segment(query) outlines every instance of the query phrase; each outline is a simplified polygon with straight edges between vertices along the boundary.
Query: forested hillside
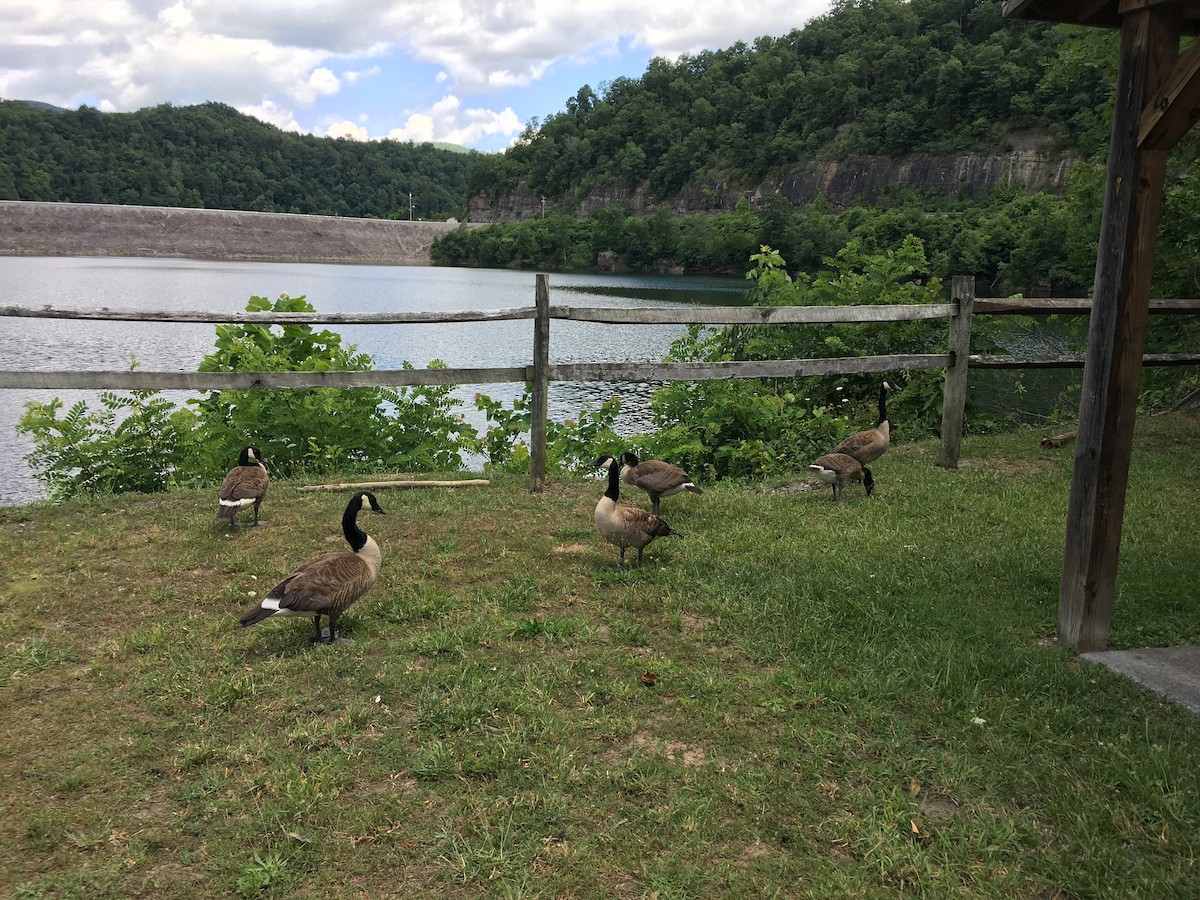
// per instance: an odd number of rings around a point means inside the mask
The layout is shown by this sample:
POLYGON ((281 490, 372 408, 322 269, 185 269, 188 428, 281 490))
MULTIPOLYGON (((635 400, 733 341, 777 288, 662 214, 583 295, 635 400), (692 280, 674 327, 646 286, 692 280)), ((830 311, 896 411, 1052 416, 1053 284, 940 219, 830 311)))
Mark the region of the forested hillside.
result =
POLYGON ((1061 150, 1093 149, 1104 136, 1103 119, 1113 86, 1115 37, 1110 33, 1004 19, 998 0, 838 0, 830 13, 786 35, 669 61, 655 58, 640 79, 620 78, 596 91, 584 85, 562 111, 530 124, 521 141, 501 157, 481 158, 472 171, 471 192, 494 197, 525 182, 534 193, 556 198, 602 185, 631 188, 645 183, 654 199, 669 199, 691 182, 755 185, 771 175, 781 175, 803 160, 835 160, 859 154, 897 158, 918 152, 937 154, 1002 151, 1011 133, 1036 131, 1061 150))
POLYGON ((85 106, 73 111, 34 106, 18 101, 0 101, 0 199, 164 206, 378 218, 410 218, 410 193, 417 218, 440 220, 464 214, 468 166, 474 154, 396 141, 361 142, 288 133, 216 102, 187 107, 164 105, 123 114, 103 113, 85 106))
MULTIPOLYGON (((996 0, 838 0, 828 14, 784 36, 649 65, 643 77, 579 90, 562 111, 530 125, 520 142, 503 155, 479 156, 471 170, 472 218, 498 224, 445 237, 433 245, 435 262, 462 265, 743 273, 750 255, 766 244, 779 251, 791 270, 814 272, 851 241, 863 252, 887 252, 912 234, 923 242, 926 276, 976 275, 995 292, 1086 294, 1093 278, 1116 67, 1116 32, 1005 19, 996 0), (956 159, 963 170, 1012 153, 1019 146, 1063 173, 1052 188, 999 177, 982 192, 964 178, 944 177, 956 159), (788 186, 812 171, 842 166, 872 191, 818 192, 814 202, 788 186), (906 187, 890 186, 870 169, 941 157, 940 179, 909 178, 906 187), (550 215, 539 216, 539 198, 546 197, 550 215)), ((1156 263, 1155 290, 1159 296, 1200 296, 1200 128, 1184 139, 1171 156, 1156 263)))

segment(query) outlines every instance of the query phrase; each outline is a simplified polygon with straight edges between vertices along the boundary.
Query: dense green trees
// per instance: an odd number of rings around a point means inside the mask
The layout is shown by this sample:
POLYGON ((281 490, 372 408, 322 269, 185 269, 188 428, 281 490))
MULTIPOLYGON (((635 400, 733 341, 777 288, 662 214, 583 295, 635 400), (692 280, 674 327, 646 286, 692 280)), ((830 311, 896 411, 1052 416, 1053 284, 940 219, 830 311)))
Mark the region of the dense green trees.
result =
MULTIPOLYGON (((1084 180, 1067 196, 1031 195, 1007 188, 980 202, 895 195, 888 206, 835 209, 820 200, 802 211, 767 203, 764 212, 751 212, 745 201, 731 214, 672 216, 664 208, 647 218, 630 217, 621 207, 600 207, 583 220, 561 215, 523 222, 501 223, 477 229, 461 228, 434 243, 434 262, 451 265, 556 269, 589 269, 603 252, 630 269, 652 270, 679 267, 691 273, 741 274, 750 255, 762 244, 776 248, 794 271, 814 272, 852 240, 868 252, 884 252, 913 235, 921 240, 928 256, 926 274, 944 278, 956 274, 972 274, 1006 292, 1050 291, 1060 296, 1087 292, 1093 272, 1098 218, 1085 212, 1098 202, 1099 180, 1084 180)), ((1187 290, 1187 271, 1195 275, 1194 254, 1184 259, 1170 249, 1163 254, 1163 272, 1170 270, 1184 295, 1200 292, 1200 280, 1194 279, 1187 290)), ((1180 253, 1194 246, 1184 237, 1180 253)))
POLYGON ((408 218, 410 191, 419 218, 442 219, 465 214, 470 157, 477 155, 394 141, 360 142, 286 133, 216 102, 187 107, 164 105, 124 114, 103 114, 86 106, 74 111, 37 108, 21 102, 0 101, 0 199, 150 205, 383 218, 408 218))
POLYGON ((838 159, 850 154, 878 154, 895 158, 919 151, 942 153, 1004 144, 1009 131, 1043 129, 1073 148, 1092 127, 1112 90, 1112 35, 1086 36, 1082 30, 1004 19, 996 0, 839 0, 829 13, 788 34, 683 57, 674 63, 656 57, 640 79, 619 78, 595 91, 585 85, 561 112, 531 123, 522 140, 505 154, 505 163, 481 163, 498 179, 472 178, 473 185, 492 196, 522 179, 537 194, 560 198, 603 184, 631 188, 646 183, 654 199, 668 199, 689 183, 755 183, 806 158, 838 159))

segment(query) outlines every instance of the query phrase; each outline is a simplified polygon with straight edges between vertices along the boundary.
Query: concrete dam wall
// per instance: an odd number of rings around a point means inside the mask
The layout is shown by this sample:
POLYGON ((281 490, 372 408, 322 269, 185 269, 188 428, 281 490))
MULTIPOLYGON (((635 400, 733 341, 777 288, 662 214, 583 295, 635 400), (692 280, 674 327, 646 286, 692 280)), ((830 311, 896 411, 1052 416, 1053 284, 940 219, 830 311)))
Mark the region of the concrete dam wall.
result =
POLYGON ((218 210, 89 204, 0 201, 0 255, 38 255, 148 257, 394 265, 430 265, 433 240, 461 226, 456 223, 365 219, 218 210))

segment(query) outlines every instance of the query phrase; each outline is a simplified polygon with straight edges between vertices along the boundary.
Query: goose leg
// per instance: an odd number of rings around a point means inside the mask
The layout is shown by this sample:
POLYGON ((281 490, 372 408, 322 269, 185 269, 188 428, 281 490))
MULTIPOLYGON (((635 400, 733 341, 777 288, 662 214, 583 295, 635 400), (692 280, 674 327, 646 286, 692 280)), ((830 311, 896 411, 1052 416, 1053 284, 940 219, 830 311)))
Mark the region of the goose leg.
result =
POLYGON ((325 639, 324 642, 330 645, 337 644, 354 644, 353 640, 341 637, 336 627, 336 623, 340 613, 335 613, 328 616, 329 620, 328 635, 325 639))

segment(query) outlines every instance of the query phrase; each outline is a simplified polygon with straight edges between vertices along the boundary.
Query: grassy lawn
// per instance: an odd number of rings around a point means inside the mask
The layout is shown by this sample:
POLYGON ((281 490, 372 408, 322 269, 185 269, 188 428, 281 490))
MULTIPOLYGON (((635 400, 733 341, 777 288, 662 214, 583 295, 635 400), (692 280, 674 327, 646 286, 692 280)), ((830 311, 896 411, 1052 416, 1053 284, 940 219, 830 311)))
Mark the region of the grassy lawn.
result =
MULTIPOLYGON (((604 485, 597 479, 555 481, 539 496, 510 476, 483 487, 376 492, 389 515, 362 519, 385 553, 381 581, 340 622, 352 645, 316 646, 306 618, 239 629, 236 618, 298 562, 344 545, 337 524, 349 493, 299 492, 300 482, 275 482, 259 528, 228 529, 216 519, 214 490, 0 510, 0 693, 1 894, 20 897, 871 897, 892 895, 1034 897, 1200 897, 1200 719, 1056 645, 1053 637, 1073 447, 1044 451, 1029 432, 967 441, 960 471, 939 470, 932 441, 896 446, 875 465, 876 494, 851 486, 839 507, 826 486, 720 484, 663 502, 663 515, 683 536, 652 543, 642 570, 616 570, 617 551, 597 537, 591 513, 604 485)), ((1119 572, 1112 648, 1200 643, 1200 417, 1174 415, 1139 422, 1119 572)))

